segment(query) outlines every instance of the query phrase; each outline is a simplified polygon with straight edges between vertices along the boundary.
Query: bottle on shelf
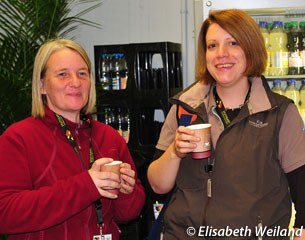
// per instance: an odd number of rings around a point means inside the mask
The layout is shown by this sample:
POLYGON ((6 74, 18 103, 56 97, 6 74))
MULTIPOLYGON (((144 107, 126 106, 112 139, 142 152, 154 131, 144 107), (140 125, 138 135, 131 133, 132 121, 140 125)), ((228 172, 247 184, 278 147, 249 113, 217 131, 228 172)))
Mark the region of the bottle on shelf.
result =
POLYGON ((301 21, 299 24, 299 31, 300 35, 299 44, 300 53, 301 61, 300 74, 305 74, 305 21, 301 21))
POLYGON ((284 95, 284 91, 281 85, 281 80, 279 79, 277 79, 273 81, 273 84, 272 91, 281 95, 284 95))
POLYGON ((269 33, 267 27, 268 23, 265 21, 259 21, 259 24, 260 30, 263 36, 267 53, 267 61, 266 68, 263 74, 266 76, 269 76, 270 60, 270 50, 269 41, 270 43, 269 37, 269 33))
POLYGON ((113 54, 112 62, 111 67, 112 65, 112 90, 119 90, 121 89, 120 72, 121 68, 120 63, 120 54, 116 53, 113 54))
MULTIPOLYGON (((291 22, 284 22, 284 32, 287 34, 289 34, 288 33, 290 30, 291 22)), ((287 37, 287 41, 289 42, 288 37, 288 35, 287 37)))
POLYGON ((267 22, 267 29, 269 33, 270 33, 273 28, 273 22, 267 22))
POLYGON ((288 71, 288 75, 298 75, 300 74, 301 66, 301 60, 299 48, 299 36, 298 23, 297 21, 294 21, 290 22, 290 28, 288 32, 287 38, 288 40, 288 45, 287 43, 289 55, 288 56, 288 64, 289 66, 288 71))
POLYGON ((100 77, 100 83, 102 84, 102 88, 105 90, 109 90, 110 88, 111 79, 110 78, 110 65, 109 58, 107 54, 102 54, 100 61, 100 67, 99 71, 100 77))
POLYGON ((117 108, 117 114, 116 114, 117 116, 118 126, 117 130, 121 136, 123 135, 122 126, 122 117, 121 108, 117 108))
POLYGON ((122 112, 121 117, 121 122, 122 136, 125 140, 127 144, 129 142, 130 128, 130 119, 129 114, 127 110, 126 108, 126 110, 122 112))
POLYGON ((270 71, 269 70, 271 76, 280 76, 287 75, 288 73, 288 59, 287 38, 287 34, 284 32, 283 27, 283 22, 279 21, 274 21, 273 25, 273 29, 271 30, 269 38, 270 42, 270 54, 271 58, 270 71))
POLYGON ((125 54, 121 53, 123 54, 120 54, 120 78, 121 86, 120 86, 122 90, 126 89, 127 85, 128 77, 128 68, 126 59, 125 54))
POLYGON ((288 80, 287 81, 287 87, 286 87, 284 95, 289 98, 293 100, 296 106, 299 108, 300 97, 298 88, 296 86, 296 79, 290 79, 288 80))

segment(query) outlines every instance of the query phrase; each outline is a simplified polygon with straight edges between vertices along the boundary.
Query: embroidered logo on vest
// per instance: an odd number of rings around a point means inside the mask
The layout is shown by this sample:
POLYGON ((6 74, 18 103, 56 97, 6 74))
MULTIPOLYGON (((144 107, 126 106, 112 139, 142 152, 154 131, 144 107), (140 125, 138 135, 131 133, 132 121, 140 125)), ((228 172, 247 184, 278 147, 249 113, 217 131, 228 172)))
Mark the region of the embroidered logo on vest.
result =
POLYGON ((263 123, 262 121, 258 120, 256 122, 249 120, 249 124, 252 126, 256 127, 257 128, 262 128, 268 126, 268 123, 263 123))

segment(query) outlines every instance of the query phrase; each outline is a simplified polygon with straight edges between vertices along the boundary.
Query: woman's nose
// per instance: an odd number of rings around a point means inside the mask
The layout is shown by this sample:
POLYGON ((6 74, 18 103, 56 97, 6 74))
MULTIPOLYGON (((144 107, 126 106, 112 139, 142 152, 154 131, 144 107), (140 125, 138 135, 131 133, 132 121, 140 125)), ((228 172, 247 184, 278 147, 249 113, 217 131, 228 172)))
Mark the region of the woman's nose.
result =
POLYGON ((217 51, 218 56, 223 57, 224 56, 228 56, 228 50, 227 46, 223 45, 220 45, 218 48, 218 53, 217 51))
POLYGON ((73 74, 71 75, 70 84, 75 87, 76 87, 80 86, 81 82, 81 81, 78 76, 77 74, 73 74))

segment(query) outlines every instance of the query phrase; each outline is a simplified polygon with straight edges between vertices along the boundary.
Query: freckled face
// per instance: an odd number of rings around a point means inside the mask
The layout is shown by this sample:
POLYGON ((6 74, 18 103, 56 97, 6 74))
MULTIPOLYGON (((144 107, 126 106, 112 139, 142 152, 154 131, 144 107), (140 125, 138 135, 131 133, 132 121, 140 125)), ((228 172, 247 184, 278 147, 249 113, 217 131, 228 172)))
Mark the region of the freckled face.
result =
POLYGON ((245 54, 243 50, 232 36, 217 24, 213 23, 208 29, 206 36, 206 41, 207 47, 206 54, 207 68, 210 73, 219 85, 227 86, 231 86, 236 84, 243 80, 247 81, 247 76, 243 75, 246 68, 246 58, 245 54))
POLYGON ((81 109, 85 106, 88 100, 90 88, 90 74, 86 63, 79 53, 70 49, 66 48, 54 52, 50 57, 47 63, 45 77, 42 81, 42 94, 45 94, 47 99, 47 104, 51 110, 62 115, 63 116, 69 118, 68 116, 74 115, 79 113, 81 109))

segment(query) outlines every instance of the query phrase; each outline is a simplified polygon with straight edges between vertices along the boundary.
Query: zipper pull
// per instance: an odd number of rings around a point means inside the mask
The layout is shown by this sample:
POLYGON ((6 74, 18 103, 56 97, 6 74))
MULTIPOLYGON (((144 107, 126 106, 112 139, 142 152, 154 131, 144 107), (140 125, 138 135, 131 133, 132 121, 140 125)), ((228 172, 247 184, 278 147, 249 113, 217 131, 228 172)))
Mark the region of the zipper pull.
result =
POLYGON ((210 199, 212 195, 212 187, 211 189, 212 185, 212 182, 211 178, 208 178, 207 183, 207 195, 210 199))

